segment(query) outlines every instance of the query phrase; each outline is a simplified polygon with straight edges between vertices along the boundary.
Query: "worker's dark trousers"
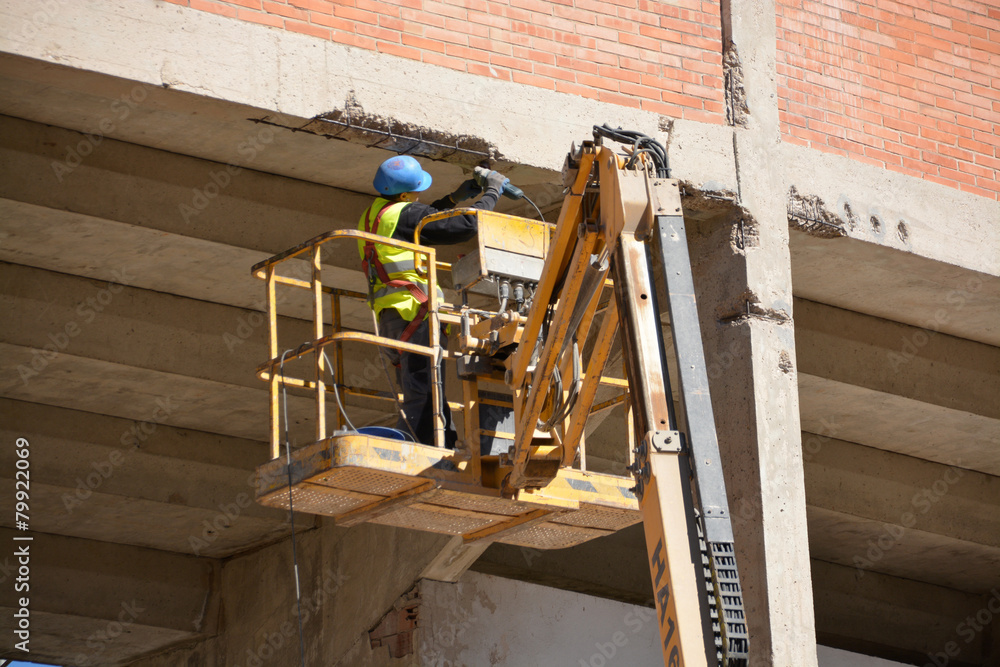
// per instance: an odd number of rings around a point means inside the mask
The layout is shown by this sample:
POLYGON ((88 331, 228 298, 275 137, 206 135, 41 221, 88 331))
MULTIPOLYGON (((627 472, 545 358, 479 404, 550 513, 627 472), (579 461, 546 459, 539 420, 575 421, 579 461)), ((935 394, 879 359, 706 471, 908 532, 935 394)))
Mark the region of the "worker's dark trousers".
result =
MULTIPOLYGON (((429 446, 434 444, 433 404, 431 382, 431 359, 427 356, 399 351, 389 348, 382 348, 397 368, 397 379, 401 385, 404 398, 402 408, 418 441, 429 446)), ((381 336, 398 339, 410 323, 402 318, 395 309, 386 308, 379 314, 379 332, 381 336)), ((425 319, 407 342, 425 346, 429 345, 429 320, 425 319)), ((445 443, 447 448, 454 448, 457 436, 451 421, 450 411, 446 406, 443 411, 445 426, 445 443)), ((405 433, 411 433, 401 416, 396 427, 405 433)), ((442 348, 448 346, 443 329, 440 339, 442 348)), ((442 363, 442 400, 444 400, 444 376, 442 363)))

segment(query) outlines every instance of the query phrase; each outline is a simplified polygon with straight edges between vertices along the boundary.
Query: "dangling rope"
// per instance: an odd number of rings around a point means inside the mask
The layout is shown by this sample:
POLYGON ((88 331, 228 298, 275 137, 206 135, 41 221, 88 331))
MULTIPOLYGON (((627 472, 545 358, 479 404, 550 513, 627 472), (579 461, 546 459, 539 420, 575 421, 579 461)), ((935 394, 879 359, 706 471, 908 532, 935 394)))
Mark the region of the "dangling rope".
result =
MULTIPOLYGON (((305 667, 305 659, 301 607, 301 594, 294 522, 292 469, 291 462, 291 451, 289 433, 289 426, 287 402, 287 386, 282 382, 285 445, 286 449, 286 466, 288 478, 288 497, 290 516, 292 550, 293 558, 293 566, 296 594, 299 643, 301 666, 305 667)), ((285 350, 281 356, 280 365, 280 375, 284 377, 284 370, 285 356, 293 350, 285 350)))

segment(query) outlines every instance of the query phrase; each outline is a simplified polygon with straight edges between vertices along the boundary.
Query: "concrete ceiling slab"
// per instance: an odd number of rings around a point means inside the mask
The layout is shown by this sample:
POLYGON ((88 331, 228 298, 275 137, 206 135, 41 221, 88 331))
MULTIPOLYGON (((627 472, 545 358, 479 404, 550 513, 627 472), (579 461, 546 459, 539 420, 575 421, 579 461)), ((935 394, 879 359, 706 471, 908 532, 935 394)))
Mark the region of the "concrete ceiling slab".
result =
MULTIPOLYGON (((164 423, 179 427, 256 440, 268 440, 267 393, 263 382, 260 390, 85 358, 63 353, 48 361, 44 369, 24 383, 16 373, 6 374, 0 382, 0 396, 153 423, 164 423)), ((0 342, 0 354, 10 368, 32 368, 35 349, 0 342)), ((312 405, 309 399, 289 396, 289 416, 294 426, 312 424, 312 405)))
MULTIPOLYGON (((154 642, 158 648, 180 640, 212 635, 217 629, 217 599, 210 594, 219 586, 219 566, 217 561, 149 549, 42 533, 37 533, 31 548, 32 657, 57 656, 60 663, 65 662, 72 646, 74 658, 84 645, 93 651, 84 662, 94 664, 113 664, 148 648, 146 642, 154 642), (109 623, 127 621, 133 634, 122 642, 102 642, 95 633, 108 631, 109 623), (44 618, 37 627, 34 620, 44 618)), ((13 608, 2 608, 4 625, 13 622, 13 608)), ((16 531, 0 527, 0 537, 9 543, 16 531)), ((13 649, 6 643, 0 652, 3 657, 12 657, 13 649)))
POLYGON ((241 470, 248 484, 257 467, 270 459, 268 445, 264 442, 180 429, 160 423, 152 434, 140 429, 143 438, 134 430, 138 425, 135 420, 62 408, 24 401, 0 399, 0 414, 3 427, 10 432, 38 433, 55 442, 73 443, 81 440, 126 449, 139 445, 146 454, 200 462, 208 465, 241 470))
MULTIPOLYGON (((0 199, 0 261, 100 280, 108 285, 94 285, 91 297, 110 286, 116 293, 124 286, 185 297, 257 311, 265 310, 265 283, 250 275, 250 266, 269 257, 263 253, 215 242, 13 201, 0 199)), ((364 294, 367 288, 361 273, 354 264, 354 257, 335 252, 324 253, 323 283, 364 294), (349 269, 331 262, 348 263, 349 269)), ((282 287, 278 311, 283 316, 312 321, 312 299, 305 290, 282 287)), ((361 330, 371 330, 370 309, 362 302, 346 298, 342 303, 343 326, 361 330)), ((306 278, 308 271, 306 262, 293 261, 290 270, 282 270, 281 275, 306 278)), ((229 328, 235 330, 241 317, 245 319, 250 313, 233 313, 229 328)), ((446 298, 456 299, 454 291, 446 290, 446 298)), ((94 306, 79 306, 95 314, 94 306)), ((329 301, 326 297, 324 310, 329 314, 329 301)))
MULTIPOLYGON (((31 640, 30 647, 32 664, 66 664, 70 659, 80 664, 99 664, 112 667, 130 664, 137 655, 165 649, 173 645, 196 640, 203 636, 199 633, 157 627, 139 622, 132 622, 127 627, 127 631, 118 635, 113 642, 100 642, 99 637, 107 637, 109 623, 121 623, 117 619, 91 618, 53 613, 32 609, 31 640), (86 647, 89 640, 90 646, 86 652, 81 652, 81 647, 86 647)), ((16 609, 8 607, 0 607, 3 619, 0 623, 0 630, 12 636, 15 628, 13 615, 16 609)), ((22 651, 4 647, 0 649, 0 658, 21 661, 26 657, 22 651)), ((127 599, 119 611, 127 622, 131 611, 146 608, 139 605, 131 605, 127 599)))
MULTIPOLYGON (((78 486, 57 486, 49 484, 34 484, 32 488, 33 529, 41 532, 212 558, 224 558, 286 538, 291 533, 286 512, 275 510, 276 516, 264 519, 253 516, 258 505, 253 499, 253 489, 242 490, 214 508, 199 508, 184 504, 149 501, 135 495, 117 495, 95 491, 87 495, 78 508, 73 503, 80 499, 78 486)), ((160 478, 141 477, 150 486, 156 485, 162 488, 173 479, 174 473, 165 467, 160 478)), ((296 529, 299 533, 314 527, 315 517, 299 513, 296 517, 296 529)), ((13 498, 14 485, 12 480, 0 480, 0 491, 13 498)))
MULTIPOLYGON (((223 438, 200 432, 179 430, 165 424, 141 425, 121 419, 15 401, 2 400, 0 433, 12 441, 20 436, 32 443, 31 457, 35 483, 31 487, 32 528, 37 531, 219 558, 282 538, 290 531, 287 513, 254 504, 255 480, 253 461, 267 460, 264 443, 237 439, 224 460, 214 460, 211 450, 223 438)), ((304 531, 314 525, 314 516, 296 515, 296 526, 304 531)), ((15 480, 0 478, 0 490, 13 497, 15 480)), ((2 465, 13 466, 13 449, 0 453, 2 465)))
POLYGON ((268 257, 262 253, 139 227, 4 199, 0 201, 0 213, 3 217, 0 257, 3 261, 125 285, 247 308, 258 307, 263 299, 263 283, 250 278, 249 266, 268 257))

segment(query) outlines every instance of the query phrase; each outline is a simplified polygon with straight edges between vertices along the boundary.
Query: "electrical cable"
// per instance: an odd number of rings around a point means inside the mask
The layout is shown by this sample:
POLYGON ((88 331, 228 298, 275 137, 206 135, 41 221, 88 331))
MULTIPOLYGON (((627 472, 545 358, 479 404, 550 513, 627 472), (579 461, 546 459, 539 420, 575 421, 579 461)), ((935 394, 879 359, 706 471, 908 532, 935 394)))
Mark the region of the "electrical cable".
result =
MULTIPOLYGON (((669 158, 666 151, 662 144, 650 136, 634 131, 612 128, 607 124, 600 126, 592 126, 595 136, 605 137, 617 142, 632 145, 636 152, 642 151, 648 152, 656 168, 656 177, 661 178, 670 178, 669 158)), ((629 162, 629 166, 633 165, 635 154, 629 162)))
POLYGON ((500 304, 498 312, 502 313, 506 311, 511 289, 510 282, 504 278, 497 286, 498 296, 500 304))
POLYGON ((574 339, 572 352, 573 356, 573 380, 567 396, 563 397, 563 386, 561 374, 557 365, 553 369, 550 393, 555 397, 552 413, 546 422, 538 421, 537 428, 545 432, 551 431, 555 425, 566 419, 574 407, 582 385, 581 371, 582 372, 578 343, 574 339))
POLYGON ((648 154, 654 156, 655 154, 653 150, 647 148, 643 148, 634 151, 628 161, 626 162, 625 167, 627 169, 631 169, 641 154, 648 154))
MULTIPOLYGON (((289 425, 287 405, 287 386, 282 382, 282 390, 286 455, 286 465, 288 480, 289 521, 290 520, 294 578, 296 589, 297 615, 301 666, 305 667, 305 655, 301 608, 301 593, 297 555, 294 519, 292 470, 291 459, 291 450, 289 434, 289 425)), ((283 369, 286 355, 292 350, 285 350, 281 357, 279 374, 284 377, 283 369)))
POLYGON ((553 406, 550 418, 543 422, 539 417, 536 424, 536 429, 545 432, 551 431, 557 421, 558 414, 561 408, 562 398, 562 382, 561 373, 557 365, 552 369, 551 376, 549 393, 553 398, 553 406))
POLYGON ((528 195, 523 195, 522 198, 526 200, 535 210, 538 214, 539 218, 542 222, 545 222, 543 214, 539 208, 531 199, 526 196, 528 195))
POLYGON ((328 370, 331 378, 336 400, 340 411, 344 418, 346 423, 352 431, 357 432, 357 429, 350 420, 342 403, 338 388, 337 379, 333 372, 333 368, 327 355, 325 349, 322 352, 328 370))

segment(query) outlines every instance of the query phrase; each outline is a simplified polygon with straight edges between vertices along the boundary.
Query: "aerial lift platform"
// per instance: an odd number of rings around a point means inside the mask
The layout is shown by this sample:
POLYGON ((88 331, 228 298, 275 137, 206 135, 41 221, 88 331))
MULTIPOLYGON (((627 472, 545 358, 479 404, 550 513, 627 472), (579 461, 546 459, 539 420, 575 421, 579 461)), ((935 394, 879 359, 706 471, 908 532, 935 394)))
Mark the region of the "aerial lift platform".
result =
MULTIPOLYGON (((477 250, 450 265, 438 262, 434 248, 351 230, 331 231, 253 266, 253 274, 266 282, 270 356, 257 372, 270 385, 271 461, 258 469, 257 500, 264 505, 328 516, 344 527, 369 522, 452 535, 454 546, 437 565, 439 578, 455 577, 494 541, 537 549, 561 549, 643 522, 666 666, 746 666, 748 640, 727 499, 709 392, 678 183, 670 178, 664 149, 648 136, 596 126, 594 139, 570 150, 563 172, 566 195, 556 225, 488 211, 460 208, 457 213, 478 215, 477 250), (384 401, 387 414, 398 410, 399 395, 345 384, 344 349, 392 348, 454 363, 462 385, 462 401, 447 406, 463 416, 463 439, 455 450, 445 449, 443 413, 435 413, 435 447, 408 441, 382 428, 353 428, 342 405, 352 397, 384 401), (444 303, 435 289, 428 290, 429 346, 421 346, 342 326, 343 300, 367 301, 368 295, 323 283, 321 258, 325 247, 351 253, 367 240, 411 250, 431 285, 437 284, 438 270, 449 270, 461 304, 444 303), (629 427, 621 440, 630 478, 587 471, 585 427, 591 415, 624 403, 629 427), (286 349, 278 337, 279 289, 305 290, 312 296, 313 338, 286 349), (315 442, 299 448, 282 447, 283 394, 289 388, 315 397, 315 442), (676 360, 681 415, 674 412, 651 255, 659 251, 676 360), (621 336, 626 379, 603 376, 616 334, 621 336), (442 324, 460 332, 450 350, 439 347, 442 324), (602 385, 614 396, 596 403, 602 385), (338 407, 328 429, 327 403, 338 407), (308 265, 305 279, 295 268, 308 265)), ((434 405, 442 405, 442 383, 436 363, 431 365, 434 405)))

